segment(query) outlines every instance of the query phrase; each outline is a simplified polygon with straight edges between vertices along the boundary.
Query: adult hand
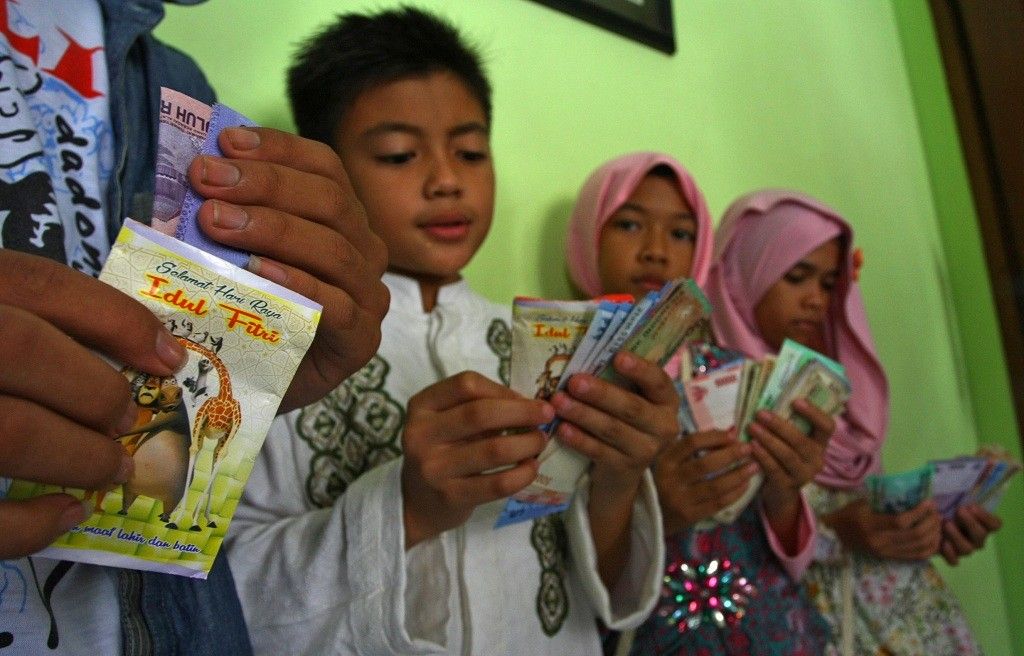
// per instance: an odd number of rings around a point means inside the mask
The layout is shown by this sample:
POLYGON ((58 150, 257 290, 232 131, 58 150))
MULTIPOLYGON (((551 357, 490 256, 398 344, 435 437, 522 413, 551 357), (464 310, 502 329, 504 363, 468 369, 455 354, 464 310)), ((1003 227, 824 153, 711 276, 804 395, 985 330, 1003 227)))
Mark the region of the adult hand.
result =
POLYGON ((929 558, 937 553, 941 538, 940 523, 941 519, 932 500, 926 500, 914 508, 898 514, 877 513, 873 511, 865 500, 859 499, 823 518, 824 522, 832 528, 843 543, 851 548, 862 551, 881 559, 918 560, 929 558))
POLYGON ((474 372, 464 372, 429 386, 409 400, 403 438, 402 494, 407 548, 464 523, 478 505, 515 494, 533 481, 538 469, 536 458, 545 446, 546 437, 536 428, 554 418, 554 410, 544 401, 527 398, 474 372))
POLYGON ((758 465, 750 460, 751 446, 737 439, 735 428, 727 431, 712 430, 687 435, 669 445, 658 458, 654 471, 654 477, 662 509, 666 536, 687 528, 699 521, 708 518, 739 499, 747 488, 751 478, 759 469, 758 465))
POLYGON ((380 279, 388 260, 383 242, 369 230, 363 206, 357 200, 338 156, 326 145, 270 128, 232 128, 222 131, 218 142, 225 157, 199 156, 188 169, 190 183, 205 200, 197 214, 204 232, 217 241, 253 253, 248 269, 323 305, 323 312, 315 340, 303 360, 282 403, 281 412, 318 400, 369 360, 380 343, 380 323, 390 304, 388 291, 380 279))
POLYGON ((1002 525, 1001 519, 977 505, 967 505, 961 507, 957 510, 953 519, 942 521, 942 538, 939 550, 945 560, 951 565, 957 565, 960 559, 982 548, 989 534, 1000 529, 1002 525))
MULTIPOLYGON (((0 248, 0 390, 0 475, 74 488, 105 489, 129 479, 133 462, 114 437, 131 427, 137 413, 126 378, 89 349, 153 375, 169 376, 186 363, 186 352, 148 309, 115 289, 55 261, 0 248)), ((89 506, 66 494, 51 494, 24 501, 0 500, 0 558, 12 558, 34 553, 87 517, 89 506)))

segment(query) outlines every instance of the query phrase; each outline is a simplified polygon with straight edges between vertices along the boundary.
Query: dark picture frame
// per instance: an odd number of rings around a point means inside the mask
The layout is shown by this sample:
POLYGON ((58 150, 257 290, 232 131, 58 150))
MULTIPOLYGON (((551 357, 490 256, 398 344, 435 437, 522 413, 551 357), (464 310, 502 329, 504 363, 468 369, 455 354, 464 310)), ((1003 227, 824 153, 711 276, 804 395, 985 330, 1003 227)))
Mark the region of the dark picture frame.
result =
POLYGON ((669 54, 673 54, 676 50, 672 6, 672 0, 533 0, 541 4, 547 6, 669 54))

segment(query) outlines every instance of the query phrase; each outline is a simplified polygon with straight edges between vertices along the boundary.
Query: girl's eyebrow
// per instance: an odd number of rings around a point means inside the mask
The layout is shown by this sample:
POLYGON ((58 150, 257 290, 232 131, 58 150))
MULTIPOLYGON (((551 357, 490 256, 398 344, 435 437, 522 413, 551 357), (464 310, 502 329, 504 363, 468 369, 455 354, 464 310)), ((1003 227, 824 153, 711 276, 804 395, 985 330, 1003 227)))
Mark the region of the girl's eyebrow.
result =
MULTIPOLYGON (((802 272, 818 272, 819 270, 817 266, 805 260, 800 260, 791 267, 789 271, 797 270, 798 269, 802 272)), ((824 271, 824 275, 830 275, 837 276, 841 273, 838 267, 824 271)))
MULTIPOLYGON (((628 201, 618 207, 615 211, 628 210, 643 214, 647 214, 648 212, 647 208, 628 201)), ((679 220, 688 220, 696 224, 696 217, 692 211, 684 211, 673 215, 672 218, 679 220)))

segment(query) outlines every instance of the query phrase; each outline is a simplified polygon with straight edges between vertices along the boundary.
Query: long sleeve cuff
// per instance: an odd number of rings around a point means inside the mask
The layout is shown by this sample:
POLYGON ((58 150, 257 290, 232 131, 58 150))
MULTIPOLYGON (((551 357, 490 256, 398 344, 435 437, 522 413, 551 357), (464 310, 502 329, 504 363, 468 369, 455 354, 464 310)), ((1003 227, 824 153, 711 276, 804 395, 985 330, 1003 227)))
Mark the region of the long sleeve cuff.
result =
POLYGON ((344 497, 345 524, 348 529, 348 553, 359 556, 348 560, 348 573, 353 595, 352 634, 358 653, 437 654, 452 653, 449 644, 452 591, 452 576, 444 536, 423 542, 407 552, 404 547, 403 511, 400 490, 401 458, 364 474, 348 489, 344 497))
POLYGON ((583 587, 595 613, 608 628, 615 630, 626 630, 640 625, 650 614, 658 600, 665 557, 662 520, 653 479, 650 472, 646 472, 642 486, 633 507, 629 557, 617 584, 610 592, 601 580, 597 566, 597 555, 592 536, 588 512, 590 478, 586 474, 582 477, 566 516, 570 556, 575 575, 583 587))
POLYGON ((798 540, 798 547, 795 554, 790 554, 786 552, 767 517, 763 505, 759 503, 758 509, 761 521, 771 549, 782 566, 793 581, 799 581, 815 555, 816 520, 813 512, 802 491, 799 496, 801 506, 797 530, 798 540))

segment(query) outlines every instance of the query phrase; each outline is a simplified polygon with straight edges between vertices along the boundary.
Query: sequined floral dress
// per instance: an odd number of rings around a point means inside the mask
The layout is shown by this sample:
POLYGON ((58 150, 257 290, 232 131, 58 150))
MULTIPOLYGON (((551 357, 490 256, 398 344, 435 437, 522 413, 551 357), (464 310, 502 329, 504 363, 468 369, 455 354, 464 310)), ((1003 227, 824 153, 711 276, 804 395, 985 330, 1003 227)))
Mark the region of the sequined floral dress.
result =
MULTIPOLYGON (((863 553, 844 551, 833 533, 819 523, 816 557, 804 577, 809 596, 830 624, 836 651, 843 656, 973 656, 981 653, 956 598, 929 561, 908 561, 880 560, 863 553)), ((811 484, 805 488, 805 495, 818 515, 829 513, 854 500, 854 495, 811 484)))
POLYGON ((827 653, 828 625, 811 604, 801 586, 790 579, 771 550, 755 503, 750 505, 734 523, 680 533, 666 539, 666 583, 658 606, 650 618, 635 633, 630 654, 634 656, 653 654, 784 656, 816 656, 827 653))

